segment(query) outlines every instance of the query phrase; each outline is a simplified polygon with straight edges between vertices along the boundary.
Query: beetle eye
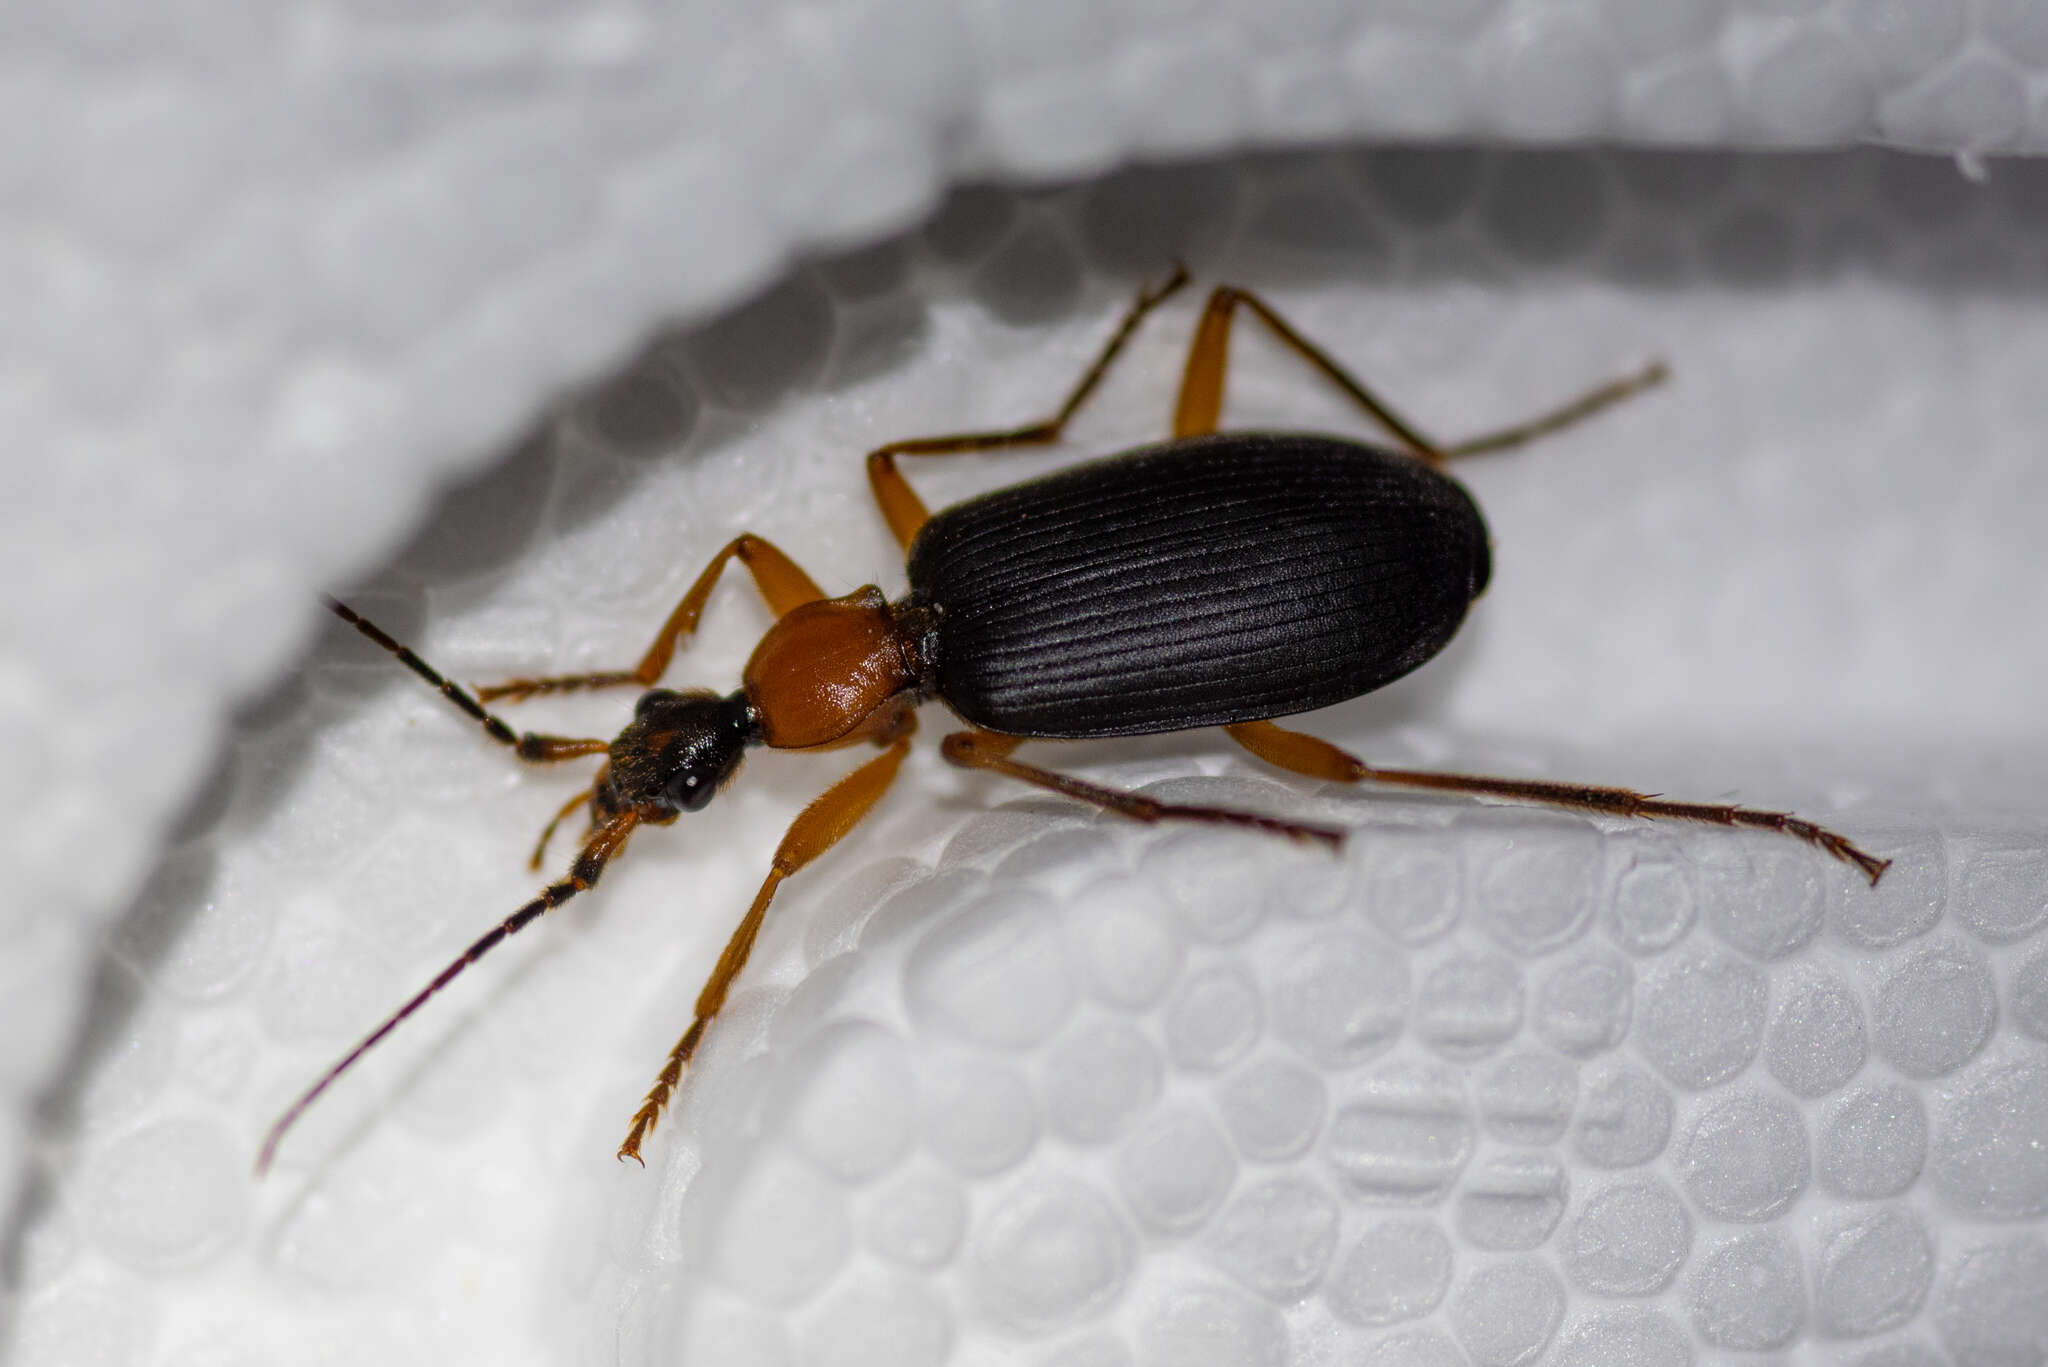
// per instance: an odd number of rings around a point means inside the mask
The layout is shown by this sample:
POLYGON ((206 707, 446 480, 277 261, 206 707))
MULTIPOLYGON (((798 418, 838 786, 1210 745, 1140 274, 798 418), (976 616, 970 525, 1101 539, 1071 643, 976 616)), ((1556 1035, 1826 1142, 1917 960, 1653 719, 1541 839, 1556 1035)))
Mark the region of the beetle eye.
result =
POLYGON ((668 797, 677 806, 688 811, 700 811, 708 805, 718 788, 716 775, 701 773, 694 770, 687 770, 677 775, 670 785, 668 797))

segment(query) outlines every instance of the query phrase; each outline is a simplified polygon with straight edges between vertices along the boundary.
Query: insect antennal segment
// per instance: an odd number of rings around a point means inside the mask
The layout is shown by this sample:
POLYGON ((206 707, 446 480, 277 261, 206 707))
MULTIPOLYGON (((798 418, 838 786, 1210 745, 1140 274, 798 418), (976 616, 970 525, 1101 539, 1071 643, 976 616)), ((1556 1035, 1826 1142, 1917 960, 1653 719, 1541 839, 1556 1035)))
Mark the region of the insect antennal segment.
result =
POLYGON ((298 1120, 333 1084, 404 1021, 490 950, 551 910, 596 884, 608 860, 620 850, 641 817, 631 811, 615 815, 592 835, 567 876, 548 887, 478 939, 337 1062, 291 1104, 268 1131, 259 1150, 255 1168, 258 1177, 266 1173, 274 1159, 279 1145, 298 1120))

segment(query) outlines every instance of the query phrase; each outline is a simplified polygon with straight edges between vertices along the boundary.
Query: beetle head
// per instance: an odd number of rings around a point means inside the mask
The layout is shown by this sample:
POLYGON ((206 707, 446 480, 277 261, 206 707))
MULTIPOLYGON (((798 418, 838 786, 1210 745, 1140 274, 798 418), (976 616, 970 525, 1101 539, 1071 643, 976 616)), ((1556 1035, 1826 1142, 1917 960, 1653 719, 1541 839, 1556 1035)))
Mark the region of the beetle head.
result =
POLYGON ((758 722, 743 692, 722 698, 707 691, 678 692, 658 689, 643 694, 636 705, 634 719, 609 746, 608 799, 613 810, 640 809, 649 821, 669 821, 682 812, 701 810, 736 771, 745 748, 758 738, 758 722))

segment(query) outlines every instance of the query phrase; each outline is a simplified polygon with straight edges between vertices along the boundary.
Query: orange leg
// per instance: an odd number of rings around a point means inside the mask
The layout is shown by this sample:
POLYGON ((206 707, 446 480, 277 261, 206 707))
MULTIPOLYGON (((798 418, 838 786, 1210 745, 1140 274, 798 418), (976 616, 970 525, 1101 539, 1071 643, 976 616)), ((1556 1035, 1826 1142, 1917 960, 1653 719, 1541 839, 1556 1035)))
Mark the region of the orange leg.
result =
POLYGON ((1189 352, 1175 415, 1174 434, 1177 438, 1215 432, 1220 418, 1231 326, 1238 305, 1248 308, 1287 346, 1356 402, 1409 452, 1433 465, 1454 457, 1506 449, 1574 424, 1633 394, 1662 381, 1668 372, 1660 361, 1636 374, 1604 384, 1551 412, 1515 426, 1451 445, 1436 443, 1406 421, 1256 295, 1234 286, 1221 286, 1211 293, 1189 352))
POLYGON ((1472 794, 1523 803, 1553 806, 1625 817, 1664 818, 1776 831, 1798 839, 1860 870, 1874 886, 1890 862, 1865 852, 1840 835, 1791 814, 1729 805, 1669 801, 1625 789, 1536 780, 1523 780, 1378 768, 1367 764, 1328 742, 1262 720, 1225 727, 1231 738, 1259 758, 1278 767, 1310 777, 1344 783, 1369 782, 1472 794))
POLYGON ((1662 360, 1654 360, 1636 372, 1604 383, 1544 414, 1514 425, 1452 444, 1444 448, 1444 455, 1451 458, 1491 453, 1516 447, 1574 425, 1625 399, 1666 381, 1670 372, 1662 360))
POLYGON ((736 557, 751 572, 761 592, 778 618, 798 606, 823 599, 825 594, 793 560, 767 540, 746 532, 727 544, 713 558, 670 615, 640 663, 632 671, 613 671, 542 678, 519 678, 476 690, 482 701, 520 701, 540 694, 629 685, 652 688, 665 672, 680 642, 694 633, 705 604, 728 562, 736 557))
POLYGON ((1224 808, 1168 804, 1142 795, 1099 785, 1020 762, 1009 757, 1024 739, 983 731, 951 733, 942 741, 942 754, 948 761, 962 767, 991 771, 1097 806, 1113 813, 1151 824, 1163 820, 1181 820, 1244 827, 1301 840, 1319 841, 1334 847, 1341 844, 1345 833, 1341 829, 1224 808))
POLYGON ((542 865, 546 849, 553 835, 561 823, 594 796, 598 783, 604 779, 602 770, 596 783, 570 798, 558 811, 545 826, 531 854, 528 866, 530 870, 538 871, 542 865))
POLYGON ((908 439, 887 444, 869 453, 867 465, 870 484, 890 528, 906 551, 928 518, 928 510, 896 466, 896 456, 970 453, 1014 446, 1046 445, 1060 440, 1064 427, 1095 390, 1146 314, 1188 281, 1186 269, 1177 265, 1172 275, 1159 287, 1141 291, 1102 351, 1053 417, 1018 428, 908 439))
POLYGON ((889 787, 909 747, 908 734, 900 735, 883 753, 846 776, 807 806, 797 817, 774 854, 771 869, 744 918, 734 932, 697 999, 693 1022, 674 1048, 634 1118, 617 1156, 641 1162, 639 1148, 658 1120, 712 1020, 723 1007, 731 985, 748 960, 778 884, 830 849, 857 824, 889 787))

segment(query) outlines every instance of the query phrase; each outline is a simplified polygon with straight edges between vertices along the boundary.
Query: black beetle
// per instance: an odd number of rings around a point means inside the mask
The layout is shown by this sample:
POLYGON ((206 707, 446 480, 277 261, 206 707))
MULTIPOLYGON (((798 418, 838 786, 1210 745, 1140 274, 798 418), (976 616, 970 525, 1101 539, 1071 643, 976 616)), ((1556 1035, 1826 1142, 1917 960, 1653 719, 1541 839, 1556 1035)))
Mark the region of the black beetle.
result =
POLYGON ((1440 469, 1451 458, 1507 448, 1571 424, 1663 379, 1661 364, 1603 386, 1532 422, 1448 447, 1427 440, 1255 295, 1227 285, 1212 291, 1186 361, 1172 438, 929 513, 896 467, 896 459, 1054 443, 1147 313, 1188 281, 1182 269, 1141 295, 1055 416, 1024 428, 897 441, 868 455, 873 494, 907 555, 908 595, 893 603, 874 585, 831 599, 784 552, 748 533, 714 555, 634 670, 510 681, 470 695, 341 603, 328 605, 531 762, 606 754, 594 783, 558 812, 532 856, 536 869, 554 825, 587 802, 591 826, 570 872, 481 938, 313 1085, 269 1131, 257 1167, 266 1167, 286 1129, 345 1069, 450 980, 502 940, 594 883, 640 824, 665 825, 707 804, 753 745, 812 751, 871 741, 884 749, 807 806, 782 839, 767 878, 702 989, 692 1021, 633 1120, 619 1157, 635 1157, 748 956, 777 885, 845 836, 889 786, 907 750, 918 704, 938 698, 974 728, 946 736, 941 750, 953 764, 996 771, 1139 820, 1201 820, 1336 844, 1342 831, 1248 812, 1169 804, 1021 763, 1011 756, 1024 739, 1126 736, 1218 726, 1263 761, 1320 780, 1387 783, 1623 815, 1780 830, 1860 869, 1874 884, 1889 863, 1790 813, 1666 800, 1618 788, 1378 768, 1271 720, 1357 697, 1413 671, 1447 645, 1491 575, 1487 528, 1467 490, 1440 469), (1242 305, 1396 437, 1400 452, 1323 434, 1217 431, 1232 318, 1242 305), (746 566, 777 616, 730 696, 654 688, 732 558, 746 566), (632 721, 612 742, 515 732, 482 703, 624 684, 645 688, 632 721))

